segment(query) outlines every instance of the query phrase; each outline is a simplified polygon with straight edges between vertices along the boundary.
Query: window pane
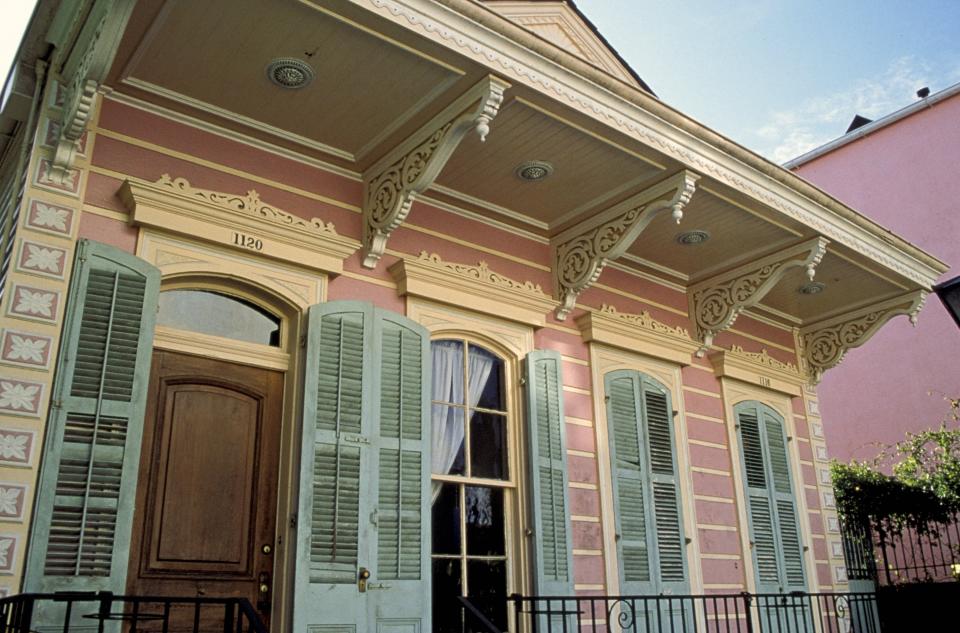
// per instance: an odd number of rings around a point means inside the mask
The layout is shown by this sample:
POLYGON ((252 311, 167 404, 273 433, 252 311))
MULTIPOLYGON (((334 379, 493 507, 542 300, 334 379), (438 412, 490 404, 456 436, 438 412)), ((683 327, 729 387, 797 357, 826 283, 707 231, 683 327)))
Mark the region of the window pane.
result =
POLYGON ((470 425, 471 435, 471 476, 498 479, 508 479, 507 454, 506 417, 501 415, 482 412, 472 412, 470 425))
POLYGON ((253 304, 238 298, 210 291, 200 290, 166 290, 159 295, 158 325, 276 347, 280 346, 280 319, 253 304))
POLYGON ((440 404, 433 404, 432 409, 432 473, 441 474, 461 475, 465 474, 465 459, 464 412, 462 408, 440 404))
POLYGON ((448 554, 459 555, 461 551, 460 541, 461 537, 460 533, 461 523, 459 485, 453 484, 441 484, 433 481, 433 490, 436 495, 432 508, 432 524, 433 544, 432 553, 437 554, 448 554))
POLYGON ((433 559, 432 581, 433 593, 432 605, 433 615, 433 633, 459 633, 463 632, 461 603, 458 599, 462 594, 461 565, 460 560, 452 559, 433 559))
POLYGON ((505 555, 505 530, 503 512, 503 490, 496 488, 467 486, 465 494, 467 541, 467 555, 490 556, 505 555))
POLYGON ((431 343, 433 378, 432 383, 432 400, 464 405, 464 376, 463 343, 459 341, 443 340, 438 340, 431 343))
POLYGON ((477 407, 489 409, 505 410, 503 382, 503 361, 485 350, 471 345, 469 351, 469 365, 468 370, 470 374, 469 387, 471 391, 471 403, 475 402, 477 407))
POLYGON ((498 629, 503 631, 507 631, 506 596, 506 561, 474 561, 467 561, 468 584, 470 599, 498 629))

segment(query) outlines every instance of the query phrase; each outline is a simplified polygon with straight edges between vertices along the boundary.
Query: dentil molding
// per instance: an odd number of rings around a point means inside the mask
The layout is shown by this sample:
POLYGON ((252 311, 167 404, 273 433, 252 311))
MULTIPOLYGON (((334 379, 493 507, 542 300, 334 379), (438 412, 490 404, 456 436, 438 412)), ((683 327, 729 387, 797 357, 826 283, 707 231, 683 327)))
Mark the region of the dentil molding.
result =
POLYGON ((604 304, 600 309, 587 312, 576 319, 576 323, 585 342, 594 342, 661 359, 683 366, 690 365, 692 361, 692 356, 699 346, 691 340, 689 333, 686 329, 665 324, 655 319, 646 311, 636 314, 619 312, 612 306, 604 304))
POLYGON ((781 280, 786 272, 797 267, 805 267, 808 279, 812 280, 817 266, 825 253, 828 242, 824 237, 818 237, 788 249, 783 250, 692 285, 689 291, 691 310, 697 329, 697 339, 702 343, 697 355, 702 356, 709 348, 717 334, 731 327, 741 312, 746 308, 756 304, 781 280))
POLYGON ((184 178, 172 178, 165 173, 156 183, 146 183, 126 180, 118 193, 131 213, 131 223, 207 241, 237 250, 270 257, 334 274, 341 273, 343 260, 353 254, 360 246, 359 241, 338 234, 333 225, 317 218, 305 219, 263 202, 255 190, 242 194, 223 193, 194 187, 184 178))
POLYGON ((468 309, 536 327, 543 327, 546 322, 546 316, 554 304, 552 298, 537 285, 529 281, 516 281, 492 270, 483 260, 476 265, 463 264, 443 261, 439 255, 423 252, 416 258, 405 258, 390 266, 389 271, 398 284, 398 295, 415 296, 468 309))
POLYGON ((597 280, 607 263, 622 256, 654 218, 663 211, 670 210, 672 218, 679 223, 683 216, 683 210, 694 193, 699 176, 692 172, 685 170, 599 213, 593 215, 561 233, 550 241, 553 254, 556 292, 561 303, 556 312, 557 319, 563 321, 574 308, 579 295, 597 280))
POLYGON ((364 172, 363 229, 364 267, 375 268, 384 253, 389 236, 405 221, 416 196, 431 186, 459 144, 470 131, 475 130, 483 142, 490 130, 489 125, 498 112, 503 100, 503 93, 511 84, 492 76, 487 76, 475 85, 464 95, 364 172))
POLYGON ((912 324, 916 325, 918 312, 922 309, 927 293, 922 290, 917 290, 883 302, 875 304, 802 328, 800 332, 803 349, 803 358, 814 383, 818 383, 824 372, 840 363, 848 350, 862 345, 893 317, 904 314, 908 315, 912 324))

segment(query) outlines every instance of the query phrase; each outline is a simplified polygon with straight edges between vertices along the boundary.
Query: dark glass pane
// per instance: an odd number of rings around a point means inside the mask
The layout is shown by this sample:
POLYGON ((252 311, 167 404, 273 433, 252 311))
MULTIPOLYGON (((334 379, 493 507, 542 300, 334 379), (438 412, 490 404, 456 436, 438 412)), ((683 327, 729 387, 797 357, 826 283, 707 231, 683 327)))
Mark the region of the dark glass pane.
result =
POLYGON ((504 377, 503 361, 485 350, 471 345, 469 351, 469 371, 474 372, 469 381, 469 388, 476 392, 471 394, 471 402, 476 402, 476 407, 498 410, 505 410, 503 381, 504 377))
POLYGON ((465 498, 467 541, 467 555, 492 556, 505 554, 505 531, 503 511, 503 490, 496 488, 466 486, 465 498))
POLYGON ((160 293, 159 300, 158 325, 271 346, 280 347, 280 319, 257 306, 238 298, 206 290, 170 290, 160 293))
POLYGON ((507 464, 507 436, 506 419, 503 415, 481 412, 473 412, 471 418, 471 476, 506 480, 509 476, 507 464))
POLYGON ((458 407, 434 404, 432 408, 432 472, 436 474, 444 474, 461 475, 465 474, 465 461, 464 410, 458 407))
POLYGON ((433 621, 433 633, 462 633, 463 629, 461 604, 458 598, 462 595, 461 564, 459 560, 451 559, 432 559, 432 581, 433 593, 432 599, 433 621))
POLYGON ((432 526, 433 542, 432 553, 437 554, 451 554, 458 555, 461 551, 460 543, 461 539, 460 531, 461 523, 459 485, 453 484, 442 484, 433 481, 433 489, 434 499, 432 507, 432 526))
POLYGON ((461 341, 443 340, 439 340, 431 342, 432 366, 433 375, 432 386, 432 400, 464 405, 464 368, 463 349, 464 345, 461 341))
POLYGON ((506 597, 506 561, 474 561, 467 561, 469 597, 473 603, 499 630, 507 631, 506 597))

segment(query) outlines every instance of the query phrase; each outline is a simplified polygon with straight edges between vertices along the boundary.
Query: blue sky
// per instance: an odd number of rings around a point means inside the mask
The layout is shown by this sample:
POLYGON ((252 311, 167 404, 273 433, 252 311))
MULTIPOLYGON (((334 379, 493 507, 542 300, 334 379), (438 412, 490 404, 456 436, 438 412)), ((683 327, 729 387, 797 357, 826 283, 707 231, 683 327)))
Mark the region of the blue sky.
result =
POLYGON ((780 163, 843 134, 855 113, 875 119, 914 102, 917 88, 929 86, 934 93, 960 81, 960 0, 724 0, 577 0, 577 5, 593 21, 608 40, 663 100, 734 140, 780 163))
MULTIPOLYGON (((913 102, 917 88, 929 86, 934 93, 960 81, 960 0, 577 0, 577 4, 663 100, 738 142, 780 163, 841 135, 856 113, 875 119, 913 102)), ((0 69, 8 69, 34 0, 0 0, 0 69)))

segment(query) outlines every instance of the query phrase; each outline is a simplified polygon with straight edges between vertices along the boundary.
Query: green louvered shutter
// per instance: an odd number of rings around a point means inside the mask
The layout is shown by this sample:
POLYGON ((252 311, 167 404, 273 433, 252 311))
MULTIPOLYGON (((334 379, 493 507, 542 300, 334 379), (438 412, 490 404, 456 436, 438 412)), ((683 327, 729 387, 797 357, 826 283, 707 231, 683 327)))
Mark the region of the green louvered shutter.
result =
POLYGON ((752 547, 757 589, 761 593, 775 593, 805 590, 806 585, 797 511, 791 480, 783 420, 768 407, 759 403, 747 402, 736 406, 740 440, 742 465, 744 470, 752 547))
POLYGON ((294 630, 305 630, 322 625, 339 626, 346 630, 377 630, 397 625, 397 632, 414 622, 424 630, 430 630, 429 551, 429 504, 429 396, 423 389, 429 382, 429 336, 422 326, 366 303, 343 301, 318 305, 310 308, 306 356, 298 529, 298 550, 294 606, 294 630), (358 590, 358 574, 363 568, 370 573, 365 593, 358 590))
POLYGON ((531 507, 534 547, 535 589, 537 594, 548 596, 573 596, 572 538, 570 525, 565 426, 563 402, 561 358, 559 353, 554 351, 535 351, 526 356, 527 429, 532 500, 531 507))
POLYGON ((669 391, 655 380, 633 370, 618 370, 604 376, 613 472, 621 582, 621 593, 634 595, 653 594, 686 594, 689 590, 686 561, 686 538, 684 532, 674 437, 673 416, 669 391))
POLYGON ((123 593, 126 583, 133 504, 135 493, 160 276, 159 271, 141 259, 107 245, 84 240, 79 241, 67 305, 44 454, 25 581, 26 591, 103 590, 123 593))

